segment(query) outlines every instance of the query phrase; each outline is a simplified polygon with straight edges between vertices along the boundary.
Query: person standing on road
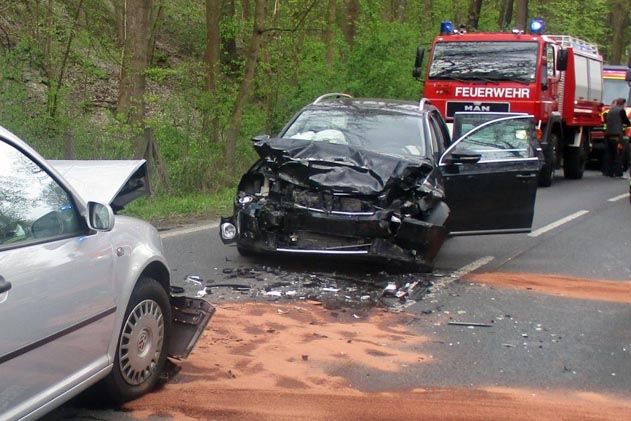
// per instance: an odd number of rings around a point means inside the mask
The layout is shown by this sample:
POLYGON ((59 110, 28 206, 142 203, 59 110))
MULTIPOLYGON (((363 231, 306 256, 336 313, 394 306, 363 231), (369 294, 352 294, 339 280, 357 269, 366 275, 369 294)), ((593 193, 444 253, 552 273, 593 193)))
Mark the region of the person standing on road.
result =
POLYGON ((623 98, 617 98, 612 104, 612 108, 607 112, 605 121, 606 125, 604 158, 603 163, 603 174, 610 177, 621 177, 623 170, 623 131, 625 125, 627 126, 631 124, 626 114, 624 107, 626 100, 623 98))

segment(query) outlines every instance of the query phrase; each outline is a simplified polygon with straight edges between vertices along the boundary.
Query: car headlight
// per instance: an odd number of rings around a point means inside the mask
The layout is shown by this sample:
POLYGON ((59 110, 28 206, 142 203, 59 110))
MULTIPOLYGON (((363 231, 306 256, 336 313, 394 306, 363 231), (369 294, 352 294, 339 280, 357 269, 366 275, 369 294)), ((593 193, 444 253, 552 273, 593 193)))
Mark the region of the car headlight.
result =
POLYGON ((235 238, 237 234, 237 229, 234 224, 228 222, 224 222, 226 223, 221 224, 221 235, 223 239, 227 240, 231 240, 235 238))
POLYGON ((240 197, 239 196, 238 201, 240 205, 245 205, 251 203, 254 199, 254 197, 249 195, 245 195, 245 196, 240 197))

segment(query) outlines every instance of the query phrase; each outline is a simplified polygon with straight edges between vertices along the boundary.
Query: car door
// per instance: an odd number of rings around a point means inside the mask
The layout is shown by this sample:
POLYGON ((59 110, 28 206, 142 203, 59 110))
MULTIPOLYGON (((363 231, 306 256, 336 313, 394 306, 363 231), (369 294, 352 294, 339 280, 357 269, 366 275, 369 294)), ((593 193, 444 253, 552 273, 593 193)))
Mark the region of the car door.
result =
POLYGON ((89 379, 109 365, 107 351, 114 327, 115 305, 113 291, 113 251, 107 233, 89 233, 86 224, 76 208, 77 201, 60 180, 56 180, 23 149, 0 138, 0 419, 12 419, 27 415, 35 409, 56 399, 76 385, 89 379))
POLYGON ((541 164, 536 152, 536 143, 534 131, 534 122, 531 116, 513 116, 490 121, 473 129, 457 140, 448 148, 439 161, 439 168, 444 178, 446 199, 451 212, 445 226, 454 235, 530 232, 532 223, 537 184, 537 175, 541 164))

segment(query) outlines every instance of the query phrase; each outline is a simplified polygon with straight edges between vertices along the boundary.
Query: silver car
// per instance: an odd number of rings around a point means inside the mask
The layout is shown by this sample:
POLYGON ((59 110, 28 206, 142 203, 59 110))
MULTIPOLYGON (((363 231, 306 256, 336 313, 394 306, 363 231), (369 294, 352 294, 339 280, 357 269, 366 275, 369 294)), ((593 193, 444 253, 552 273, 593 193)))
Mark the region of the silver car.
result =
POLYGON ((170 285, 170 275, 158 231, 146 222, 113 214, 129 201, 149 191, 145 161, 46 161, 16 136, 0 127, 0 420, 37 418, 96 383, 114 403, 135 398, 152 389, 164 375, 168 356, 186 358, 215 310, 203 299, 197 298, 192 289, 170 285))

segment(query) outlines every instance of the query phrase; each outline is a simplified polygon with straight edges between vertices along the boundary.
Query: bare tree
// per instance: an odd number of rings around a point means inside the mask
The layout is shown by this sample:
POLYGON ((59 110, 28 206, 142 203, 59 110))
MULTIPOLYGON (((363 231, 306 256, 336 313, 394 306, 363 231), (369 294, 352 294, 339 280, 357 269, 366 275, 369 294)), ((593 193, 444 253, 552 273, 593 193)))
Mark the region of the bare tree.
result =
POLYGON ((152 0, 135 0, 127 2, 127 8, 125 27, 125 36, 123 51, 123 59, 120 76, 117 112, 126 117, 127 121, 136 124, 142 124, 144 117, 144 97, 146 81, 144 73, 148 63, 148 56, 151 33, 150 24, 153 2, 152 0))
POLYGON ((500 0, 500 8, 499 13, 498 26, 501 31, 507 30, 509 26, 512 19, 513 9, 513 0, 500 0))
POLYGON ((625 38, 625 30, 628 26, 631 19, 628 4, 628 0, 610 0, 611 20, 612 40, 609 55, 609 62, 613 64, 618 64, 622 63, 622 58, 624 54, 625 38))
MULTIPOLYGON (((217 92, 217 82, 220 71, 220 59, 221 39, 219 30, 221 10, 221 0, 206 0, 206 47, 204 56, 204 60, 206 68, 206 80, 205 87, 208 94, 213 95, 217 92)), ((207 111, 203 118, 203 131, 208 134, 208 140, 210 143, 217 142, 219 135, 219 128, 216 116, 212 115, 212 111, 207 111)))
POLYGON ((360 4, 359 0, 347 0, 346 7, 346 11, 345 15, 346 19, 343 21, 342 30, 348 45, 352 48, 354 44, 354 40, 356 33, 357 20, 358 20, 360 8, 360 4))
POLYGON ((331 66, 333 64, 334 52, 334 33, 336 17, 336 0, 328 0, 327 12, 326 27, 324 39, 326 47, 326 62, 327 66, 331 66))
POLYGON ((241 82, 235 103, 228 126, 226 136, 225 163, 227 172, 234 173, 235 169, 235 156, 237 140, 240 133, 242 114, 246 101, 250 95, 251 88, 255 73, 261 42, 263 36, 266 16, 267 4, 267 0, 256 0, 253 32, 251 36, 245 63, 245 73, 241 82))
POLYGON ((481 10, 482 4, 482 0, 470 0, 469 5, 468 20, 467 27, 471 30, 477 30, 479 25, 479 21, 481 10))
POLYGON ((516 0, 516 4, 517 6, 516 11, 516 15, 515 19, 517 28, 524 31, 527 29, 528 13, 528 0, 516 0))

